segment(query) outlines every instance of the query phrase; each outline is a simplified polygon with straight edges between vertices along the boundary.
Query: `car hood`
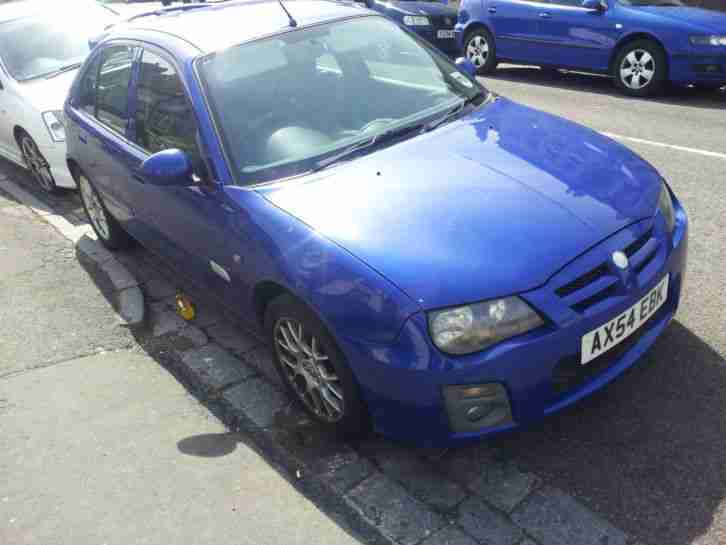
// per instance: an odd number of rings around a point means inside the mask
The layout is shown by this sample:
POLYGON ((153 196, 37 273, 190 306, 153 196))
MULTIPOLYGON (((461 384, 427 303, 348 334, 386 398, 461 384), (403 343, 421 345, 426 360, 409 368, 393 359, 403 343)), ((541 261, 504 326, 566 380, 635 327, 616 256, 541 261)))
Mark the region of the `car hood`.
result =
POLYGON ((396 1, 391 1, 384 4, 388 8, 403 14, 420 15, 430 15, 434 16, 439 15, 457 17, 457 10, 445 4, 436 2, 396 1))
POLYGON ((722 13, 710 10, 692 7, 667 7, 642 6, 631 8, 633 9, 644 12, 672 21, 687 23, 690 25, 695 25, 707 32, 721 33, 726 32, 726 13, 722 13))
POLYGON ((621 145, 581 126, 500 98, 461 119, 427 133, 318 174, 258 189, 264 197, 357 256, 415 299, 424 308, 443 307, 528 291, 545 283, 550 276, 593 245, 634 222, 654 214, 661 182, 658 174, 651 166, 621 145))
POLYGON ((73 83, 77 70, 72 70, 58 75, 49 79, 44 78, 40 78, 19 83, 23 95, 30 103, 35 108, 40 112, 56 110, 62 110, 64 102, 73 83))

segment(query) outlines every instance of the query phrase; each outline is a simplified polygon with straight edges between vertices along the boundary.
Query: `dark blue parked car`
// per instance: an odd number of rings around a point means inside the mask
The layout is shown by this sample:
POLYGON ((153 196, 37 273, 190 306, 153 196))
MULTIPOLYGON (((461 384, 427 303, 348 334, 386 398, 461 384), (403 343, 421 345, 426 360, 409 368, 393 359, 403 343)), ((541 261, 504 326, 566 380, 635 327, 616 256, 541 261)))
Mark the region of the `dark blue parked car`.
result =
POLYGON ((133 236, 269 336, 282 380, 319 422, 350 434, 372 427, 388 435, 431 444, 457 442, 535 422, 599 389, 633 365, 670 322, 678 308, 686 266, 687 220, 684 210, 657 171, 623 146, 583 127, 492 95, 466 70, 383 16, 345 4, 308 0, 287 3, 291 18, 274 1, 230 2, 136 18, 102 38, 80 72, 66 104, 68 163, 97 236, 110 248, 122 247, 133 236))
POLYGON ((452 56, 458 56, 461 51, 460 45, 455 42, 454 29, 457 20, 457 9, 436 0, 395 0, 391 1, 377 0, 357 0, 367 7, 390 18, 419 35, 444 52, 452 56))
POLYGON ((546 0, 542 1, 510 0, 463 0, 456 29, 457 41, 463 48, 466 56, 477 66, 479 73, 491 72, 500 61, 584 70, 612 75, 618 87, 629 95, 646 96, 658 93, 667 81, 682 85, 694 84, 716 88, 726 85, 726 14, 685 6, 678 0, 546 0))

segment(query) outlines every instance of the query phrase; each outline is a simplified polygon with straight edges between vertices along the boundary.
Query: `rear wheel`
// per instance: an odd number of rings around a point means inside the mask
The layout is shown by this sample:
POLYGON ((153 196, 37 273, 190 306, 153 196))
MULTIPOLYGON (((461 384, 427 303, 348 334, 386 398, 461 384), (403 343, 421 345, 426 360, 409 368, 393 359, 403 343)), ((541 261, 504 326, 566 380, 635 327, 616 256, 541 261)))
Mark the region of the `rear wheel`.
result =
POLYGON ((665 53, 657 43, 649 40, 639 40, 625 45, 620 51, 616 58, 613 69, 616 84, 625 93, 632 96, 643 97, 656 95, 662 91, 667 75, 667 66, 665 53))
POLYGON ((115 219, 110 214, 103 203, 100 195, 90 181, 83 173, 79 173, 77 177, 82 203, 87 216, 91 225, 99 240, 109 249, 114 250, 126 248, 131 244, 132 240, 115 219))
POLYGON ((491 33, 485 28, 475 28, 467 34, 464 46, 464 51, 466 58, 472 62, 477 70, 477 74, 484 74, 492 72, 496 67, 497 63, 496 58, 496 49, 494 39, 491 33))
POLYGON ((44 191, 50 194, 55 194, 59 192, 59 188, 57 187, 49 164, 40 151, 33 139, 25 131, 20 131, 17 137, 17 141, 25 164, 35 180, 44 191))
POLYGON ((349 437, 362 435, 370 429, 367 410, 360 396, 358 387, 344 356, 322 322, 300 301, 287 294, 278 297, 269 304, 265 314, 265 326, 274 347, 275 361, 278 373, 291 394, 300 401, 308 413, 317 421, 329 430, 349 437))

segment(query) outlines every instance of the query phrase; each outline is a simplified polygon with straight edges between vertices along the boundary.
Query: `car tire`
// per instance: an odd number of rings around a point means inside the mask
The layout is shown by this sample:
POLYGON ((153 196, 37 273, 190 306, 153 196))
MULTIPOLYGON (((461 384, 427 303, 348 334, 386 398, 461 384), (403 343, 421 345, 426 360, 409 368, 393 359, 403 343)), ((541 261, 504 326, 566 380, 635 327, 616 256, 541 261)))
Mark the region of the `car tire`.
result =
POLYGON ((477 75, 481 75, 493 72, 496 68, 497 64, 496 55, 496 47, 493 35, 486 28, 480 27, 472 30, 467 34, 464 43, 464 56, 473 63, 476 68, 477 75))
POLYGON ((667 62, 665 52, 658 44, 650 40, 637 40, 622 47, 614 60, 613 73, 617 87, 627 95, 638 97, 645 97, 654 96, 662 92, 667 78, 667 62))
POLYGON ((51 168, 47 161, 40 151, 36 143, 27 132, 20 130, 17 134, 17 143, 20 149, 22 157, 26 167, 42 190, 49 194, 57 194, 61 191, 56 184, 51 168))
POLYGON ((133 242, 131 238, 112 215, 108 212, 99 193, 84 173, 78 172, 76 177, 83 207, 90 224, 98 238, 105 247, 111 250, 119 250, 129 247, 133 242))
POLYGON ((365 435, 371 428, 367 409, 360 396, 359 388, 344 356, 325 326, 305 304, 288 294, 283 294, 274 299, 265 310, 265 329, 273 349, 275 367, 286 388, 294 398, 302 404, 308 414, 330 432, 349 438, 365 435))

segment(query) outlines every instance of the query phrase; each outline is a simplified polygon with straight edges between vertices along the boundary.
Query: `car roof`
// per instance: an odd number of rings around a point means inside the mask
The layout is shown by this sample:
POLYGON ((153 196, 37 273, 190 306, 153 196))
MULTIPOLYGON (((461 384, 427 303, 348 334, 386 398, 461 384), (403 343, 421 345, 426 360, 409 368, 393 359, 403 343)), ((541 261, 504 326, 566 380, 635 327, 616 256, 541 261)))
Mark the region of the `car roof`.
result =
MULTIPOLYGON (((277 0, 230 0, 225 2, 174 7, 136 16, 112 28, 104 39, 132 37, 139 32, 148 37, 150 33, 159 33, 174 37, 194 46, 201 55, 290 29, 290 21, 277 0)), ((300 27, 363 14, 369 11, 350 3, 325 0, 295 0, 283 2, 300 27)), ((165 37, 158 36, 163 41, 165 37)))

